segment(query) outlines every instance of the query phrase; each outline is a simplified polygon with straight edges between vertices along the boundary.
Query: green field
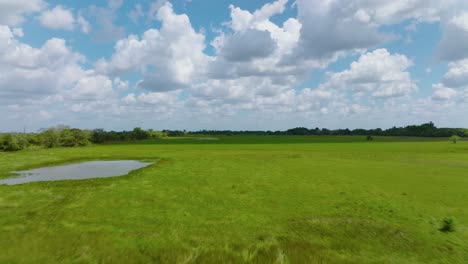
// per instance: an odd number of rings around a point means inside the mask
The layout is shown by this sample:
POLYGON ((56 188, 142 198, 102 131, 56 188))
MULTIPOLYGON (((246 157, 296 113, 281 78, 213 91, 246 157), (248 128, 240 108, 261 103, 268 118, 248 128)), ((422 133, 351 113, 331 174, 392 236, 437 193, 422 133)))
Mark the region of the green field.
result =
POLYGON ((377 138, 372 142, 365 142, 364 137, 269 137, 241 136, 206 140, 196 138, 166 139, 128 144, 106 145, 77 148, 40 149, 0 154, 0 178, 8 177, 10 171, 88 160, 113 160, 121 159, 160 160, 157 164, 132 172, 129 176, 101 179, 36 183, 14 186, 0 186, 0 263, 280 263, 468 263, 468 142, 451 143, 446 139, 426 141, 418 138, 377 138), (444 218, 451 218, 455 224, 455 232, 439 232, 444 218))

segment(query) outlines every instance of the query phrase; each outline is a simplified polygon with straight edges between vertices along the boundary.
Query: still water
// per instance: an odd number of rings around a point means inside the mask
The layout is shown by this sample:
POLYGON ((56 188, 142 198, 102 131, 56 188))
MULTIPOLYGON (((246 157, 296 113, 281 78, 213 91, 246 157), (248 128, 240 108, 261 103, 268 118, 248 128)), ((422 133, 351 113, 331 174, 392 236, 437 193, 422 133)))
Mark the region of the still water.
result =
POLYGON ((153 163, 149 163, 131 160, 120 160, 116 161, 94 161, 60 166, 39 168, 25 171, 16 171, 11 173, 19 175, 16 177, 0 180, 0 184, 9 185, 15 185, 33 182, 48 181, 71 180, 77 180, 93 178, 102 178, 127 175, 130 171, 146 167, 153 163))

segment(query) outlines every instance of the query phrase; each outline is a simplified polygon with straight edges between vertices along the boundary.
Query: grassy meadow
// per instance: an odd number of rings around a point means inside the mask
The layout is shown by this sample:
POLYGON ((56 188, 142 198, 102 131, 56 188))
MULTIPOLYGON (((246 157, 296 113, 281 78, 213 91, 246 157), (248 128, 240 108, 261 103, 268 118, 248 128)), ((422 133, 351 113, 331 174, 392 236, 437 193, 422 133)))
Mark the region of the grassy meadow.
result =
POLYGON ((11 153, 0 153, 0 178, 8 177, 11 171, 89 160, 108 160, 131 159, 159 162, 123 177, 74 181, 45 182, 11 186, 0 185, 0 263, 376 263, 468 263, 468 142, 451 143, 446 139, 436 139, 376 137, 373 142, 366 142, 364 137, 264 136, 222 137, 218 140, 194 138, 165 139, 126 144, 97 145, 79 148, 34 149, 11 153), (454 232, 440 232, 444 218, 454 222, 454 232))

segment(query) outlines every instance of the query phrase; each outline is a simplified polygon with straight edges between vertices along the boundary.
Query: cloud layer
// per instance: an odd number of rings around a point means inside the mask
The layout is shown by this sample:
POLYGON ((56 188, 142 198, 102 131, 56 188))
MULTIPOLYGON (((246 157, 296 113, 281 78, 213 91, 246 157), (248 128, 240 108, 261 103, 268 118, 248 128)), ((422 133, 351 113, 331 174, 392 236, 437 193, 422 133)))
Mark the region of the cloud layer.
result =
POLYGON ((110 0, 104 5, 81 6, 53 5, 41 0, 28 1, 0 1, 0 110, 11 114, 4 126, 12 126, 15 118, 39 127, 58 122, 88 127, 121 123, 123 127, 152 124, 156 120, 171 128, 256 128, 261 125, 266 129, 308 124, 313 122, 332 127, 387 126, 444 119, 443 115, 457 116, 459 111, 468 107, 468 8, 462 0, 362 1, 276 0, 255 9, 226 4, 229 15, 222 24, 199 27, 195 17, 191 17, 170 1, 154 1, 126 6, 122 0, 110 0), (418 72, 429 67, 422 63, 417 51, 407 51, 402 35, 418 35, 418 26, 423 24, 440 30, 440 37, 429 60, 448 69, 430 83, 418 72), (29 44, 22 39, 31 33, 24 23, 29 20, 36 21, 51 37, 40 43, 29 44), (93 46, 105 48, 104 54, 83 48, 93 46), (89 43, 81 45, 82 39, 88 39, 89 43))

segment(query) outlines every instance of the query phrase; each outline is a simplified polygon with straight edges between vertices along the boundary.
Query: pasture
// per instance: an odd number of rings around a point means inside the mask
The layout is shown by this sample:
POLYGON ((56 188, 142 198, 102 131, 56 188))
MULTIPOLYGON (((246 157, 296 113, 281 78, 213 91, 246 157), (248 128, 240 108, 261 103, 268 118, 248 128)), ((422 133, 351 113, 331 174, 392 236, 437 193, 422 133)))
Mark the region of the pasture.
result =
POLYGON ((132 172, 129 176, 73 181, 43 182, 12 186, 0 185, 0 263, 291 263, 468 263, 468 142, 451 143, 446 139, 394 138, 377 138, 372 142, 366 142, 364 137, 239 136, 235 137, 221 137, 217 140, 200 140, 196 138, 164 139, 127 144, 97 145, 79 148, 35 149, 11 153, 0 153, 0 178, 10 177, 9 172, 46 166, 94 160, 125 160, 158 161, 154 165, 132 172), (444 218, 453 221, 453 232, 442 232, 444 218))

